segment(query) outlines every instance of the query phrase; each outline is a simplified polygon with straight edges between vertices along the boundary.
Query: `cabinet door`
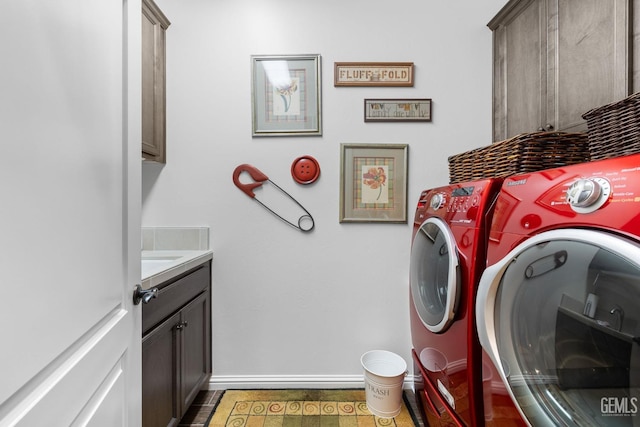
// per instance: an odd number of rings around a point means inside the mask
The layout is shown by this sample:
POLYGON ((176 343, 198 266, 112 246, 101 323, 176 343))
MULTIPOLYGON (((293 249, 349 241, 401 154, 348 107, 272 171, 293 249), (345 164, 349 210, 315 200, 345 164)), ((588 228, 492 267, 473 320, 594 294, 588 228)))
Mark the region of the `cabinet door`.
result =
POLYGON ((179 400, 177 394, 177 385, 180 381, 178 368, 179 360, 178 331, 176 327, 180 322, 180 313, 176 313, 144 337, 142 341, 142 415, 143 427, 156 427, 177 426, 180 416, 179 400))
POLYGON ((499 141, 521 133, 534 131, 539 128, 547 113, 545 97, 546 85, 546 57, 543 52, 546 48, 546 35, 543 2, 532 0, 512 1, 487 25, 493 30, 494 72, 494 95, 493 99, 494 111, 494 140, 499 141))
POLYGON ((206 291, 181 310, 182 322, 185 326, 181 330, 182 349, 181 402, 185 412, 211 374, 211 346, 210 323, 210 306, 209 291, 206 291))
POLYGON ((554 124, 556 130, 573 131, 586 131, 586 124, 581 116, 589 110, 624 98, 630 93, 631 77, 630 46, 630 13, 629 0, 548 0, 549 17, 548 80, 549 94, 547 98, 547 122, 554 124))
POLYGON ((165 32, 170 23, 164 14, 152 0, 142 0, 142 34, 141 39, 142 47, 142 154, 144 159, 165 163, 166 159, 165 150, 165 110, 165 32))

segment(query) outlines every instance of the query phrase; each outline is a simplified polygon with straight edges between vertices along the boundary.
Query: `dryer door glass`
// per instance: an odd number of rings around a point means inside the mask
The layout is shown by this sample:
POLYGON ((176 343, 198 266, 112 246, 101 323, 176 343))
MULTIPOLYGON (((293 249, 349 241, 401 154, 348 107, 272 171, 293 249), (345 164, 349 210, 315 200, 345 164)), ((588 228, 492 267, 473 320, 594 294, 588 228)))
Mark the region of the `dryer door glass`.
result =
POLYGON ((452 233, 444 221, 437 218, 430 218, 422 224, 414 238, 411 252, 410 269, 410 278, 412 299, 416 309, 423 323, 430 331, 438 333, 443 332, 448 328, 454 317, 459 297, 459 281, 457 253, 452 233))
MULTIPOLYGON (((535 244, 525 243, 517 248, 503 261, 504 269, 494 280, 496 284, 494 315, 496 353, 493 360, 501 364, 502 375, 520 409, 533 425, 574 425, 578 426, 621 425, 640 425, 640 264, 640 245, 600 232, 581 230, 557 231, 536 240, 535 244)), ((486 291, 484 279, 481 291, 486 291)))

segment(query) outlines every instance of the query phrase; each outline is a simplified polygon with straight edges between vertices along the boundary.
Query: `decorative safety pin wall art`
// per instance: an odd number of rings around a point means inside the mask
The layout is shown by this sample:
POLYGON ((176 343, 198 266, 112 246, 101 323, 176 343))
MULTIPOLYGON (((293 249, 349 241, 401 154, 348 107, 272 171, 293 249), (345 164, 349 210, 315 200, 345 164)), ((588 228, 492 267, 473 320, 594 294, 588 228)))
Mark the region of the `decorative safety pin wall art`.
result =
POLYGON ((310 232, 314 227, 314 220, 310 213, 295 199, 288 193, 272 181, 262 172, 254 166, 246 164, 241 164, 234 169, 233 176, 233 183, 242 191, 261 205, 270 212, 280 219, 293 227, 298 229, 303 232, 310 232), (273 186, 286 196, 301 208, 305 212, 297 220, 297 224, 286 219, 257 198, 253 190, 263 185, 266 181, 270 182, 273 186), (240 175, 246 171, 253 181, 253 182, 244 183, 240 181, 240 175))

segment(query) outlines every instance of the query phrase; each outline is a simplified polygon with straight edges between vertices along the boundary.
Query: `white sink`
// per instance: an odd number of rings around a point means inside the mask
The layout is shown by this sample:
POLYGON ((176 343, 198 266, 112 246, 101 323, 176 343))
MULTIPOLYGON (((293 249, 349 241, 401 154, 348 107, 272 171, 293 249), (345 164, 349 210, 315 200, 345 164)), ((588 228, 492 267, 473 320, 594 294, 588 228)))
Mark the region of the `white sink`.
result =
POLYGON ((153 286, 160 284, 178 275, 187 271, 208 260, 212 259, 212 252, 209 250, 143 250, 141 254, 141 276, 143 289, 148 289, 153 286))
POLYGON ((143 263, 145 261, 149 261, 153 262, 158 261, 174 261, 184 256, 182 255, 143 255, 141 259, 142 259, 143 263))
POLYGON ((141 269, 142 277, 147 277, 171 267, 181 256, 164 256, 162 257, 143 257, 141 261, 141 269))

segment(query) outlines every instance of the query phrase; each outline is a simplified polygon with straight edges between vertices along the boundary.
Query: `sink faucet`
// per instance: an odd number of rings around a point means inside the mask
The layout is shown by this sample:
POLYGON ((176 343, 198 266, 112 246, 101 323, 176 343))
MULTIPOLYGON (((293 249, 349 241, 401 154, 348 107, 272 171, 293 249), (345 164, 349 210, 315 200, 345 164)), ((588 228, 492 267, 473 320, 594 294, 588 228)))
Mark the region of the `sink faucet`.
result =
POLYGON ((616 325, 616 330, 621 331, 623 319, 624 319, 624 310, 618 305, 614 305, 612 309, 610 310, 610 314, 615 316, 616 320, 615 327, 616 325))

